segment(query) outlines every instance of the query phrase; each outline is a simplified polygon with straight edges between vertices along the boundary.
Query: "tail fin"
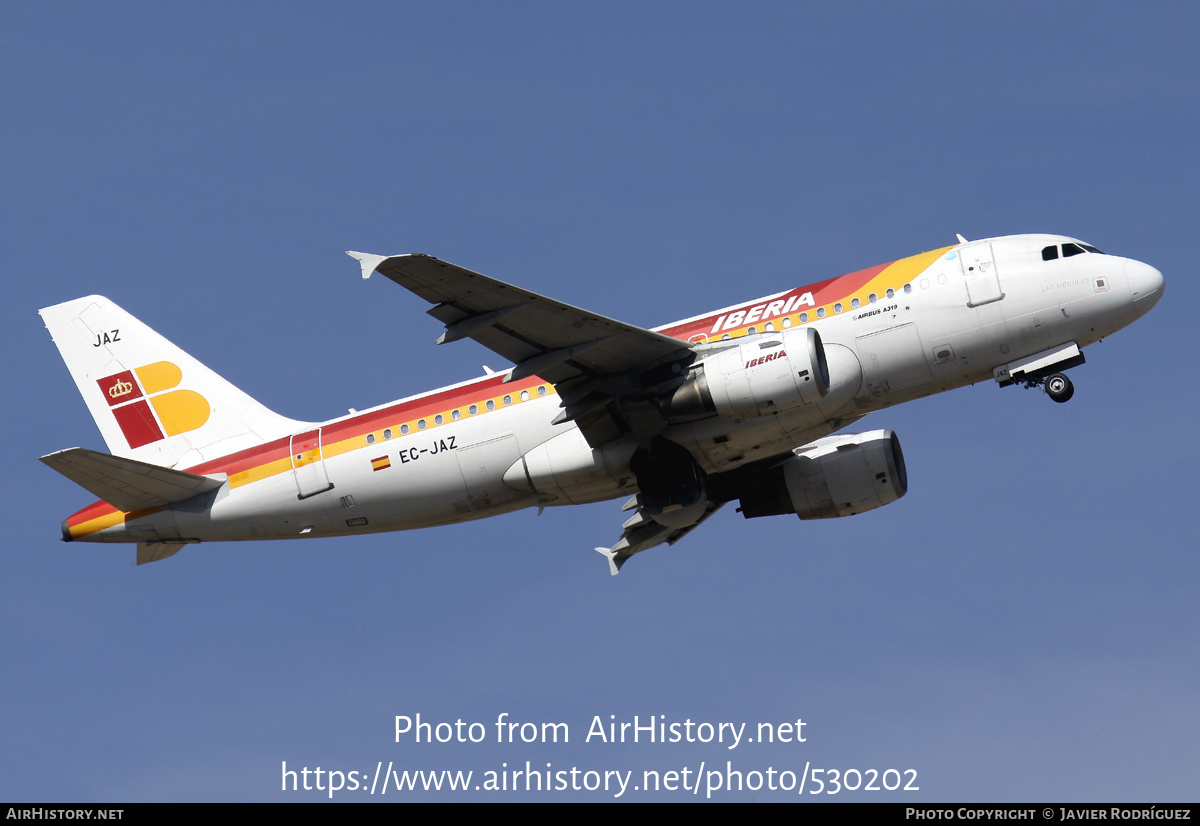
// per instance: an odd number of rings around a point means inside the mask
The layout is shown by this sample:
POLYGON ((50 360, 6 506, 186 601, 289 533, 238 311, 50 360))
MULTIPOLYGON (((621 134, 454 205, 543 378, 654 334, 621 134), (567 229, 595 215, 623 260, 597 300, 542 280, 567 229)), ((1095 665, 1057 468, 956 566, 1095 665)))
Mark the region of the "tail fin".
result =
POLYGON ((39 310, 112 455, 168 467, 187 467, 302 430, 309 425, 273 413, 103 296, 90 296, 39 310))

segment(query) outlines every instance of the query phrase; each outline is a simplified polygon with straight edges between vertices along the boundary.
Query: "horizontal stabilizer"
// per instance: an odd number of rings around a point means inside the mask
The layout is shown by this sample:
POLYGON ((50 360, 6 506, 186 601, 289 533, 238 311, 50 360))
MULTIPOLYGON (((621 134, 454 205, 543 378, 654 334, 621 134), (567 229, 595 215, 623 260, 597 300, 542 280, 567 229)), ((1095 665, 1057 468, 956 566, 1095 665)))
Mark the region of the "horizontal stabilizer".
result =
POLYGON ((220 487, 225 482, 225 475, 204 476, 176 470, 82 448, 72 448, 40 457, 41 461, 98 497, 127 512, 145 508, 161 508, 220 487))

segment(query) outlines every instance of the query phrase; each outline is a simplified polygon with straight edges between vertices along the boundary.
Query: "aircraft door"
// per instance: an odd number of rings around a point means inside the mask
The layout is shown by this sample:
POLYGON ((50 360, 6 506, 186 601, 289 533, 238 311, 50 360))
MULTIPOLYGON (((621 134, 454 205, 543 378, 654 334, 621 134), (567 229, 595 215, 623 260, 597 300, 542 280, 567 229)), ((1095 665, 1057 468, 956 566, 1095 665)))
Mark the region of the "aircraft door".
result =
POLYGON ((504 474, 521 456, 515 435, 508 434, 500 437, 457 449, 455 453, 474 508, 483 509, 520 497, 524 494, 502 483, 504 474))
POLYGON ((321 444, 321 429, 291 436, 290 451, 294 477, 298 490, 298 498, 303 499, 334 488, 328 477, 323 460, 321 444))
POLYGON ((995 301, 1003 299, 1004 295, 1000 285, 995 259, 990 242, 980 242, 962 247, 959 252, 963 275, 968 295, 967 304, 972 308, 995 301))

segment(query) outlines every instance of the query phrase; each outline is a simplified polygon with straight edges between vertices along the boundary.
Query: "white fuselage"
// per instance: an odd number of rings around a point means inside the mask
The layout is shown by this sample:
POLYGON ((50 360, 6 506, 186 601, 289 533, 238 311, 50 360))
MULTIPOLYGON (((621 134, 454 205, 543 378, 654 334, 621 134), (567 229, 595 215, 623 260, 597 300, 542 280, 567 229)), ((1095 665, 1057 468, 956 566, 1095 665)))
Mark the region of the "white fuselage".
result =
MULTIPOLYGON (((225 540, 339 535, 420 528, 485 517, 534 505, 563 505, 629 496, 638 488, 627 462, 636 445, 619 439, 593 451, 573 421, 551 424, 561 407, 553 387, 535 378, 504 385, 498 376, 487 376, 321 424, 307 454, 287 440, 238 465, 207 462, 196 473, 228 473, 229 482, 217 490, 171 509, 140 515, 78 538, 90 541, 225 540)), ((808 444, 880 408, 992 378, 999 367, 1067 343, 1084 347, 1128 325, 1157 301, 1163 281, 1155 269, 1134 260, 1089 252, 1044 261, 1043 249, 1072 241, 1058 236, 1012 236, 950 247, 902 283, 856 288, 828 302, 797 305, 787 320, 788 327, 810 325, 819 330, 833 377, 829 393, 817 403, 773 415, 733 419, 715 415, 670 425, 663 436, 688 450, 706 473, 722 472, 808 444)), ((700 329, 708 330, 695 345, 699 354, 780 336, 785 321, 763 323, 764 312, 746 312, 760 322, 724 332, 720 313, 659 329, 669 335, 700 329)))

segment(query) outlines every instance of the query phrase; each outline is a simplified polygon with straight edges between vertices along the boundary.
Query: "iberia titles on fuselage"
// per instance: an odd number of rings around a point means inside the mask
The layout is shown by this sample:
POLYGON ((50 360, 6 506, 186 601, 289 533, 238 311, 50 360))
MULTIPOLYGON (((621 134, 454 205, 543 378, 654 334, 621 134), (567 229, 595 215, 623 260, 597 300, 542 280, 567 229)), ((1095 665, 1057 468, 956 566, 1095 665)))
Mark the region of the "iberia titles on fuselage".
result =
POLYGON ((299 422, 273 413, 102 296, 89 296, 40 311, 111 452, 72 448, 41 459, 101 499, 63 522, 67 541, 138 542, 138 564, 168 557, 186 544, 209 541, 332 536, 430 527, 517 510, 629 497, 621 537, 603 552, 613 572, 640 550, 681 539, 726 502, 737 500, 745 517, 793 513, 804 519, 847 516, 885 505, 906 494, 907 480, 898 438, 889 430, 837 433, 875 409, 984 380, 1040 387, 1055 401, 1069 400, 1074 388, 1063 372, 1083 362, 1082 348, 1134 322, 1161 298, 1164 278, 1152 267, 1062 236, 1022 235, 960 243, 649 330, 579 309, 423 255, 379 256, 355 253, 365 279, 377 271, 426 300, 446 329, 439 344, 469 337, 512 362, 515 367, 322 423, 299 422))

